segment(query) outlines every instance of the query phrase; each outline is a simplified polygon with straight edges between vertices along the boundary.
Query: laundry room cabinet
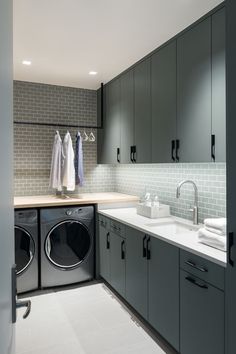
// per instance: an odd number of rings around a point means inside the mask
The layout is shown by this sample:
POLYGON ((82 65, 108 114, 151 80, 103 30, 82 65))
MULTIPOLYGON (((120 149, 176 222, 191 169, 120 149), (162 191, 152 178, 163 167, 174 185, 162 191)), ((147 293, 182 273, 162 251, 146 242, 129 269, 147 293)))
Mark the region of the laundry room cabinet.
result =
POLYGON ((100 274, 106 281, 110 282, 110 223, 109 219, 99 216, 99 262, 100 274))
POLYGON ((104 110, 104 131, 98 133, 103 137, 98 139, 98 162, 103 163, 142 163, 199 162, 224 162, 226 153, 226 78, 225 43, 225 8, 223 7, 194 24, 138 62, 103 87, 105 93, 104 110))
POLYGON ((211 18, 208 18, 197 25, 180 36, 177 40, 177 132, 177 138, 179 142, 179 162, 211 162, 211 18))
POLYGON ((100 274, 120 295, 125 296, 125 270, 126 248, 125 240, 124 235, 124 227, 119 223, 117 223, 102 216, 99 216, 99 254, 100 274))
POLYGON ((99 215, 100 245, 100 274, 133 308, 144 319, 178 352, 182 354, 223 354, 225 338, 224 333, 224 296, 225 268, 206 259, 181 249, 155 237, 144 233, 131 226, 125 225, 121 222, 99 215), (105 237, 109 233, 109 238, 105 237), (107 239, 109 244, 107 248, 107 239))
POLYGON ((151 60, 151 105, 152 127, 152 136, 151 140, 152 144, 152 163, 159 163, 176 162, 176 140, 177 118, 176 111, 177 105, 176 78, 177 80, 176 71, 177 70, 176 63, 176 39, 152 55, 151 60))
POLYGON ((147 241, 147 236, 141 232, 133 228, 126 227, 126 299, 137 312, 141 314, 143 318, 147 319, 148 315, 148 298, 147 293, 148 279, 148 275, 147 271, 148 267, 147 260, 147 251, 146 247, 147 241))
POLYGON ((198 278, 191 274, 181 270, 180 279, 180 300, 181 317, 180 326, 180 350, 181 354, 224 354, 224 292, 199 278, 198 278))
POLYGON ((180 320, 179 311, 179 250, 178 248, 151 236, 148 247, 150 253, 148 258, 148 322, 177 350, 179 350, 179 318, 180 320))
MULTIPOLYGON (((98 161, 99 163, 108 164, 116 164, 120 163, 120 79, 118 78, 104 86, 104 93, 103 97, 104 101, 103 118, 103 130, 99 132, 98 139, 98 154, 99 152, 98 161)), ((101 90, 99 90, 97 94, 98 100, 101 96, 101 90)), ((97 106, 100 107, 100 105, 97 106)))
POLYGON ((121 237, 117 234, 111 231, 110 234, 110 283, 115 290, 121 295, 124 297, 125 295, 125 253, 126 255, 125 247, 126 247, 125 243, 125 239, 121 237))
POLYGON ((179 350, 179 249, 155 238, 145 234, 133 228, 126 227, 126 299, 144 319, 145 318, 175 349, 179 350))

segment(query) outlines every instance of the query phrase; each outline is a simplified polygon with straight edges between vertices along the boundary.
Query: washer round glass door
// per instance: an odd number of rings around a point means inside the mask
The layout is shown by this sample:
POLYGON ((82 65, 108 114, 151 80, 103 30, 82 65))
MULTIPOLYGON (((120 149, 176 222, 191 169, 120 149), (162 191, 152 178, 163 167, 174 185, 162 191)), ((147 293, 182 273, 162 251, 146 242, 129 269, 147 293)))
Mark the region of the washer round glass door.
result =
POLYGON ((56 266, 62 269, 67 270, 72 269, 79 266, 87 257, 90 251, 91 247, 91 238, 87 228, 82 224, 78 221, 74 220, 67 220, 58 224, 51 229, 47 236, 45 243, 45 252, 49 260, 56 266))
POLYGON ((15 226, 15 259, 17 276, 23 273, 30 265, 34 257, 35 251, 35 245, 32 237, 24 228, 17 226, 15 226))

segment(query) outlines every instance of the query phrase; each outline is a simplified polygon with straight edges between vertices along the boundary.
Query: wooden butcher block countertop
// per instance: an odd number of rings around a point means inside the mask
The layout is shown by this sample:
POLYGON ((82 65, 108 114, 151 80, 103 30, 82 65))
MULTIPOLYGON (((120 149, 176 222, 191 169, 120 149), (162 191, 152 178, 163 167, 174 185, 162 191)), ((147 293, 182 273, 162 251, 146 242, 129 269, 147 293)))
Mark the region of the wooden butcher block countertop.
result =
POLYGON ((101 193, 84 193, 66 198, 63 198, 59 196, 53 195, 30 196, 14 197, 14 208, 32 208, 45 207, 74 205, 97 204, 119 203, 128 202, 137 202, 139 198, 136 196, 124 194, 113 192, 105 192, 101 193))

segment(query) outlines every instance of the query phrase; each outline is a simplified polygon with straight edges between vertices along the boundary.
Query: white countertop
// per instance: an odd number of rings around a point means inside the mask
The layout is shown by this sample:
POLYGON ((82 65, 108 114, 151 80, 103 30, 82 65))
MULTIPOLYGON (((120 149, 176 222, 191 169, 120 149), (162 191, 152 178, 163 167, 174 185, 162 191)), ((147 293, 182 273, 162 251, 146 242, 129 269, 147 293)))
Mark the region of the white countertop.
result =
POLYGON ((158 224, 162 225, 161 224, 166 221, 167 222, 173 220, 179 221, 192 226, 192 222, 187 220, 171 216, 172 217, 167 218, 151 219, 141 216, 136 213, 136 208, 122 208, 116 209, 99 210, 99 213, 103 215, 118 221, 126 225, 133 227, 140 231, 148 234, 159 239, 167 242, 173 245, 202 257, 222 266, 226 267, 226 252, 224 252, 198 242, 197 230, 190 231, 180 232, 177 235, 173 233, 171 227, 158 227, 158 224), (148 226, 148 224, 156 224, 156 227, 148 226))

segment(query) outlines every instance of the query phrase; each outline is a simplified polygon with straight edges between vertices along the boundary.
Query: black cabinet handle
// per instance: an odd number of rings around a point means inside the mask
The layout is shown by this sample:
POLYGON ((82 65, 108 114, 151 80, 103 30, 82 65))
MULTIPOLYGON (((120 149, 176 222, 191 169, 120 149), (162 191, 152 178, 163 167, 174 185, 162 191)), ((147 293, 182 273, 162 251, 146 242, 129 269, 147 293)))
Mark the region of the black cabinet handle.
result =
POLYGON ((234 239, 234 234, 233 232, 229 232, 228 237, 228 253, 227 251, 228 257, 228 264, 232 266, 233 268, 234 264, 233 255, 234 239))
POLYGON ((134 162, 133 157, 133 146, 130 146, 130 161, 133 163, 134 162))
POLYGON ((147 236, 145 235, 143 238, 143 258, 146 258, 147 254, 146 243, 147 236))
POLYGON ((175 147, 175 140, 172 140, 171 143, 171 155, 172 161, 176 162, 175 161, 175 157, 174 155, 175 147))
POLYGON ((175 159, 178 163, 179 161, 179 154, 180 140, 176 139, 176 155, 175 159))
POLYGON ((215 135, 211 135, 211 156, 213 160, 214 162, 215 160, 215 135))
POLYGON ((150 260, 151 258, 150 244, 151 238, 150 240, 150 236, 147 241, 147 260, 150 260))
POLYGON ((208 289, 208 287, 205 283, 201 283, 197 282, 194 278, 188 276, 184 278, 186 279, 186 280, 195 285, 203 289, 208 289))
POLYGON ((117 162, 120 163, 120 148, 117 148, 117 162))
POLYGON ((133 146, 133 161, 135 164, 136 160, 136 146, 133 146))
POLYGON ((184 263, 202 272, 208 272, 208 271, 205 267, 199 266, 198 266, 193 262, 191 261, 187 261, 184 263))
POLYGON ((124 247, 125 243, 124 239, 121 243, 121 259, 124 260, 125 258, 125 252, 124 247))
POLYGON ((108 249, 110 249, 110 233, 108 232, 107 234, 106 247, 108 249))

